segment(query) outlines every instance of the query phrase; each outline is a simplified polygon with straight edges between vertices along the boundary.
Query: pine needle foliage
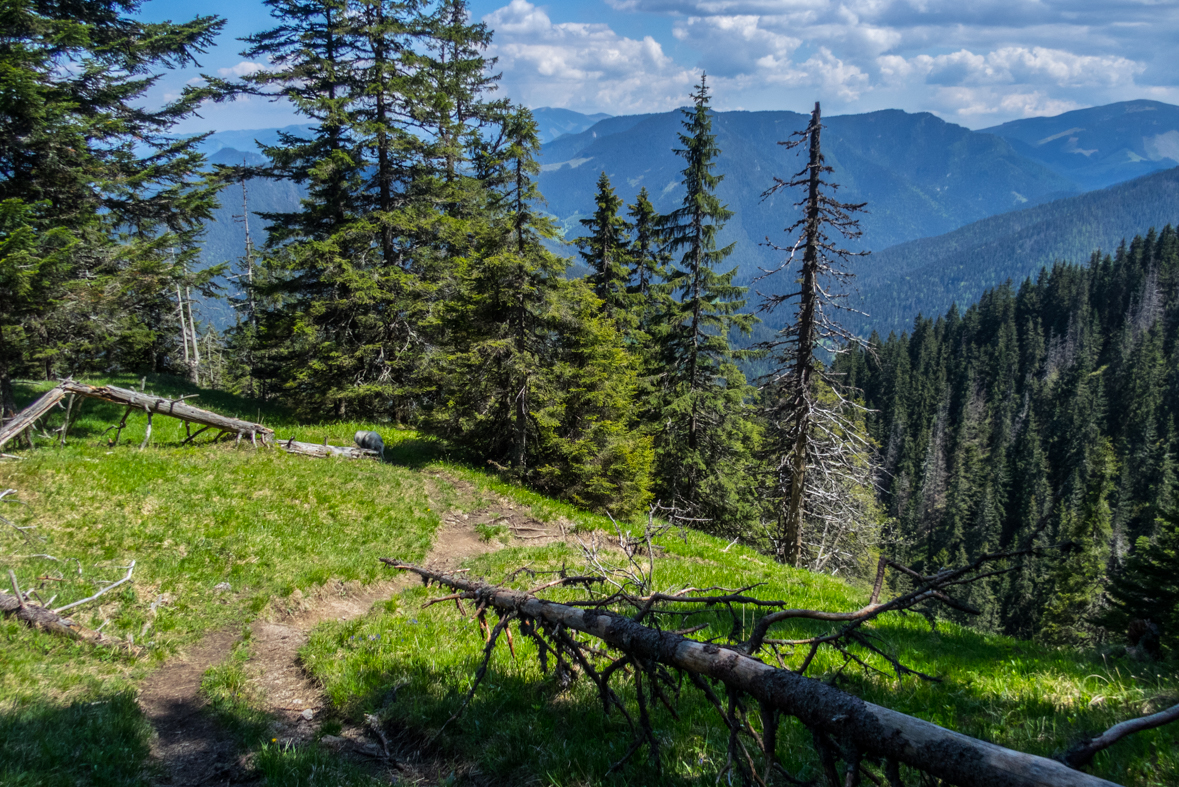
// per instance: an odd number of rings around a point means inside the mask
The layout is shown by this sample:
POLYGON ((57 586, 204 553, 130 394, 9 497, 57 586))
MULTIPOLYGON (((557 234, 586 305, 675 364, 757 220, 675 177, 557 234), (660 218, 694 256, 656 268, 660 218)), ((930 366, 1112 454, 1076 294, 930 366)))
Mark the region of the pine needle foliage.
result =
POLYGON ((681 257, 671 264, 665 285, 669 295, 657 337, 661 378, 655 411, 656 495, 717 532, 745 531, 755 516, 752 499, 738 480, 748 469, 758 435, 748 403, 754 392, 734 362, 749 355, 732 347, 729 336, 735 331, 748 333, 756 319, 743 311, 746 289, 733 283, 737 268, 721 273, 715 269, 734 252, 734 244, 717 248, 718 236, 732 212, 722 204, 714 191, 724 177, 714 172, 719 151, 714 134, 705 74, 692 95, 693 105, 685 110, 676 154, 685 159, 682 174, 684 194, 681 206, 661 219, 659 230, 666 251, 681 257))

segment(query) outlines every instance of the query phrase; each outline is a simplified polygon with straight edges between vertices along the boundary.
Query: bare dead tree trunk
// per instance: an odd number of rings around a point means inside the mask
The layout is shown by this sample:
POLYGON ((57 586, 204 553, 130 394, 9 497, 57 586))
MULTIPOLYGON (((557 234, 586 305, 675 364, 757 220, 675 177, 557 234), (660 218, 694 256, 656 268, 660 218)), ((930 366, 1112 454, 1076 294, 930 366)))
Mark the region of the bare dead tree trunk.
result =
POLYGON ((19 413, 0 429, 0 449, 13 438, 29 429, 64 398, 66 392, 59 386, 52 389, 19 413))
MULTIPOLYGON (((885 759, 892 769, 899 762, 961 787, 1116 787, 1110 782, 1072 769, 1060 762, 1007 749, 871 703, 790 670, 776 668, 731 648, 696 641, 672 632, 658 630, 597 606, 585 609, 540 599, 531 594, 442 573, 383 557, 380 561, 394 568, 418 574, 424 580, 460 591, 459 597, 473 599, 480 610, 495 608, 503 617, 494 635, 514 619, 521 621, 521 632, 530 636, 541 626, 568 640, 563 631, 582 631, 622 651, 635 666, 661 664, 724 684, 730 690, 749 696, 762 706, 795 717, 820 735, 854 749, 862 757, 885 759)), ((600 674, 580 662, 580 666, 603 687, 600 674)), ((857 771, 855 781, 849 772, 848 784, 859 783, 857 771)))
POLYGON ((865 206, 840 203, 830 194, 837 187, 823 178, 832 169, 824 164, 821 146, 821 107, 817 101, 807 126, 790 141, 778 143, 790 148, 808 147, 807 164, 788 180, 774 177, 775 184, 762 195, 764 200, 784 189, 805 188, 805 196, 795 204, 804 214, 785 231, 798 237, 788 248, 766 243, 790 256, 776 268, 759 278, 785 272, 796 285, 787 294, 764 296, 761 311, 771 311, 788 304, 794 308, 793 319, 762 347, 774 355, 776 369, 767 378, 764 412, 771 427, 767 458, 775 469, 771 494, 778 508, 776 557, 783 563, 799 567, 804 561, 804 533, 809 526, 821 529, 821 543, 810 557, 811 568, 819 571, 831 549, 830 531, 846 533, 857 515, 848 489, 831 489, 831 479, 852 479, 870 464, 867 448, 846 413, 854 408, 816 357, 824 347, 839 353, 845 344, 862 343, 837 323, 828 312, 844 295, 827 285, 853 276, 840 266, 856 253, 838 247, 831 239, 832 229, 851 239, 861 235, 852 214, 865 206), (829 407, 823 399, 829 387, 837 403, 829 407), (802 248, 801 269, 795 269, 795 254, 802 248))

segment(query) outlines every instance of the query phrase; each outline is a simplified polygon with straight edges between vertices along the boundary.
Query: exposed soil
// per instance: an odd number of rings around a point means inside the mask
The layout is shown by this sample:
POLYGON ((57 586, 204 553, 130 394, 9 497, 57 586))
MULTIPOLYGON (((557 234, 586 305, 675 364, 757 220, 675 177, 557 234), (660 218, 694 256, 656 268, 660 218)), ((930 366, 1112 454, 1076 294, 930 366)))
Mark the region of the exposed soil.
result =
POLYGON ((236 761, 236 743, 205 711, 199 688, 204 672, 224 659, 238 639, 238 628, 226 627, 210 633, 184 657, 172 660, 148 677, 141 686, 139 704, 157 733, 152 745, 152 759, 161 766, 162 783, 176 785, 223 784, 242 780, 246 772, 236 761))
MULTIPOLYGON (((320 686, 304 669, 297 658, 313 627, 326 620, 350 620, 366 614, 375 603, 388 599, 409 584, 406 576, 364 587, 356 582, 331 582, 305 595, 298 590, 252 623, 247 667, 261 698, 263 709, 274 719, 273 736, 286 745, 306 745, 318 736, 328 704, 320 686)), ((229 627, 210 633, 187 654, 165 664, 142 683, 139 702, 157 734, 152 746, 152 757, 160 775, 157 783, 184 787, 251 782, 259 777, 239 755, 238 744, 207 712, 199 689, 204 672, 227 658, 237 642, 240 629, 229 627)), ((447 512, 425 565, 451 571, 469 558, 513 544, 540 545, 565 539, 566 524, 545 525, 527 515, 524 508, 501 497, 472 512, 447 512)), ((367 726, 346 728, 335 736, 323 736, 321 743, 367 766, 372 773, 394 780, 397 767, 401 780, 417 784, 437 784, 452 766, 421 759, 420 752, 390 751, 377 730, 367 726)), ((465 481, 447 478, 464 499, 473 499, 476 489, 465 481)))

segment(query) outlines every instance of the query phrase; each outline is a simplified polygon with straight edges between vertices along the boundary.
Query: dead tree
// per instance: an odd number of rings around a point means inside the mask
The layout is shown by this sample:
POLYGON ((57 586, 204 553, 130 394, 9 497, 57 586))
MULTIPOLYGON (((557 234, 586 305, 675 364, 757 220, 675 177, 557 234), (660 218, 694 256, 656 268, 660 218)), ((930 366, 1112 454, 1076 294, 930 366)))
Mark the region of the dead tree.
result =
POLYGON ((55 634, 101 646, 125 648, 136 654, 142 651, 131 643, 109 637, 99 631, 90 629, 62 615, 64 611, 92 602, 111 590, 131 580, 135 564, 133 560, 125 576, 121 580, 111 583, 92 596, 56 609, 50 609, 48 604, 37 604, 31 601, 18 585, 14 572, 8 570, 8 576, 13 593, 0 592, 0 613, 11 615, 31 627, 55 634))
POLYGON ((800 286, 784 294, 761 294, 760 311, 771 312, 791 306, 795 315, 774 337, 760 346, 775 360, 775 369, 762 382, 769 435, 768 460, 773 473, 768 492, 777 510, 774 540, 778 560, 797 567, 804 562, 804 530, 811 525, 820 547, 810 549, 812 568, 822 570, 830 560, 849 529, 866 520, 851 489, 869 485, 871 451, 855 422, 854 406, 819 360, 819 352, 832 352, 859 340, 839 325, 831 313, 842 297, 832 290, 852 276, 844 265, 854 253, 842 247, 831 235, 836 232, 848 240, 861 235, 853 214, 865 205, 841 203, 832 196, 837 186, 823 177, 832 171, 821 154, 821 109, 817 101, 808 125, 790 141, 778 143, 792 149, 808 144, 809 154, 806 166, 787 181, 780 178, 761 197, 767 200, 782 190, 805 189, 805 197, 794 206, 802 209, 802 216, 785 230, 788 236, 798 235, 792 246, 778 246, 766 238, 766 245, 789 256, 776 268, 763 271, 758 281, 783 273, 800 286), (801 269, 796 268, 795 256, 802 249, 801 269))
POLYGON ((125 425, 129 414, 142 411, 148 417, 148 427, 142 447, 147 447, 150 438, 153 414, 173 417, 185 422, 189 434, 182 444, 192 443, 201 433, 216 429, 214 441, 232 436, 240 443, 243 438, 248 438, 252 444, 280 448, 290 453, 315 457, 372 458, 379 456, 379 452, 358 447, 300 442, 293 439, 277 440, 274 430, 264 425, 226 416, 188 404, 185 397, 174 399, 113 386, 93 386, 71 380, 64 380, 16 416, 14 420, 0 428, 0 447, 20 433, 31 431, 33 426, 68 394, 123 405, 126 409, 117 429, 115 442, 125 425), (201 426, 196 432, 191 431, 192 423, 201 426))
POLYGON ((677 672, 709 700, 730 731, 728 769, 737 770, 747 784, 769 785, 780 775, 792 784, 804 784, 778 762, 776 742, 780 715, 791 716, 809 728, 829 787, 863 784, 863 780, 901 787, 903 765, 946 782, 967 787, 1110 787, 1112 783, 1070 768, 1061 762, 1007 749, 862 700, 806 675, 814 651, 799 669, 774 668, 755 656, 768 642, 763 633, 774 623, 792 617, 848 621, 842 633, 809 641, 838 648, 852 660, 859 659, 847 648, 862 633, 853 628, 889 610, 907 609, 932 599, 953 601, 949 589, 986 574, 985 565, 1011 555, 983 557, 966 567, 921 578, 915 591, 883 604, 878 601, 879 581, 871 605, 853 614, 786 609, 787 602, 762 600, 746 595, 750 588, 709 588, 635 597, 624 589, 598 596, 590 590, 602 576, 561 576, 524 592, 385 558, 381 562, 455 591, 434 601, 472 602, 486 640, 483 660, 459 713, 475 693, 490 664, 490 655, 502 634, 511 642, 510 626, 535 642, 543 671, 551 666, 566 676, 584 675, 595 684, 606 712, 617 709, 632 729, 634 740, 624 757, 610 769, 616 770, 645 745, 656 760, 659 747, 650 720, 659 704, 674 712, 672 698, 678 695, 677 672), (738 606, 777 609, 761 619, 751 640, 723 645, 691 639, 684 635, 700 629, 663 630, 659 617, 669 615, 683 627, 691 610, 738 606), (538 591, 559 586, 585 586, 590 598, 559 603, 537 597, 538 591), (611 685, 611 679, 628 672, 634 675, 637 709, 632 713, 611 685), (762 719, 760 735, 749 719, 754 708, 762 719), (581 641, 576 633, 588 634, 599 643, 581 641), (485 619, 489 612, 499 616, 494 627, 485 619), (626 608, 631 614, 619 614, 614 607, 626 608))

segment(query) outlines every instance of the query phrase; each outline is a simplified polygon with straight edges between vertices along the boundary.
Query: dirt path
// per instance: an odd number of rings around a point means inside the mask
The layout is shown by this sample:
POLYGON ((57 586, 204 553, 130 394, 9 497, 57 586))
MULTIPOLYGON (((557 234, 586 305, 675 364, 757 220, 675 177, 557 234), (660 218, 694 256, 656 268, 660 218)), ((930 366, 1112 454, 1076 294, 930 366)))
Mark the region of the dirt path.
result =
MULTIPOLYGON (((251 624, 249 671, 262 699, 262 708, 274 719, 273 736, 286 745, 305 745, 317 737, 328 703, 319 686, 299 663, 298 654, 315 626, 327 620, 346 621, 367 614, 375 603, 391 598, 411 580, 403 577, 366 586, 353 582, 330 582, 305 596, 298 590, 251 624)), ((259 778, 246 759, 238 757, 238 745, 206 711, 199 689, 204 672, 227 658, 238 640, 239 628, 229 627, 210 633, 184 657, 170 661, 146 679, 141 688, 139 703, 158 734, 152 744, 152 758, 160 773, 159 784, 185 786, 248 783, 259 778)), ((525 508, 500 497, 472 512, 453 511, 446 514, 425 564, 436 568, 453 569, 471 557, 503 548, 508 543, 539 545, 564 539, 564 526, 548 526, 528 516, 525 508)), ((347 756, 356 756, 392 780, 394 773, 381 763, 379 741, 371 731, 357 726, 323 738, 323 743, 347 756)), ((448 478, 464 498, 473 499, 477 490, 467 483, 448 478)), ((415 784, 433 783, 428 768, 412 775, 415 784)))

